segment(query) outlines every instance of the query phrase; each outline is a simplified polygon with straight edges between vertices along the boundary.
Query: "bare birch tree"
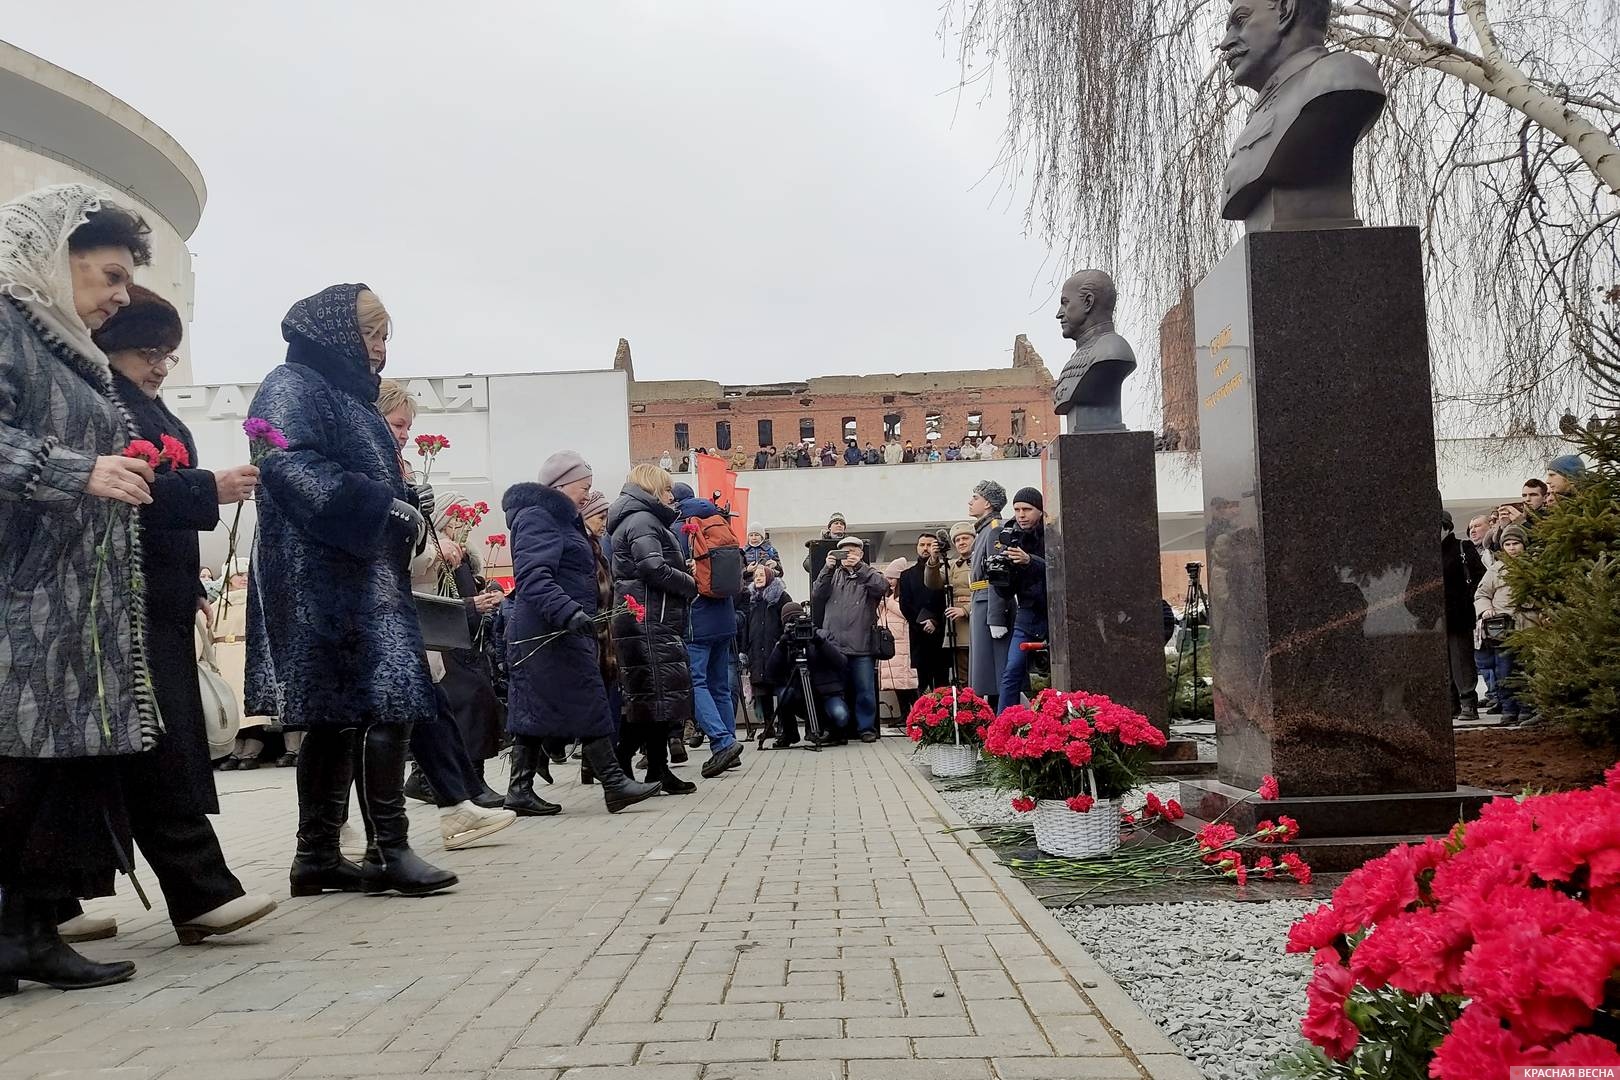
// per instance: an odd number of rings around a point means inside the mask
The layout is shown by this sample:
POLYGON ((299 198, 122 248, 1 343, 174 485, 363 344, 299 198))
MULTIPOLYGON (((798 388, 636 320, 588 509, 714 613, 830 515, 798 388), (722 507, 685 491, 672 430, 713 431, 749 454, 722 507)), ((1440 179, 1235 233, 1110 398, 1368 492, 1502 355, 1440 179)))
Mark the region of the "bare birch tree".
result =
MULTIPOLYGON (((1328 44, 1362 53, 1377 64, 1390 92, 1388 108, 1358 153, 1357 199, 1367 223, 1423 226, 1436 396, 1451 422, 1471 422, 1486 432, 1531 431, 1565 408, 1581 408, 1589 358, 1616 346, 1614 321, 1600 316, 1603 297, 1620 279, 1620 0, 1499 0, 1491 10, 1485 0, 1336 0, 1328 44)), ((999 164, 1009 179, 1029 188, 1026 224, 1072 267, 1091 262, 1107 267, 1145 310, 1162 312, 1203 275, 1239 233, 1218 216, 1226 149, 1248 108, 1212 52, 1229 9, 1228 0, 944 0, 942 30, 960 51, 964 91, 1006 95, 1009 119, 999 164)))

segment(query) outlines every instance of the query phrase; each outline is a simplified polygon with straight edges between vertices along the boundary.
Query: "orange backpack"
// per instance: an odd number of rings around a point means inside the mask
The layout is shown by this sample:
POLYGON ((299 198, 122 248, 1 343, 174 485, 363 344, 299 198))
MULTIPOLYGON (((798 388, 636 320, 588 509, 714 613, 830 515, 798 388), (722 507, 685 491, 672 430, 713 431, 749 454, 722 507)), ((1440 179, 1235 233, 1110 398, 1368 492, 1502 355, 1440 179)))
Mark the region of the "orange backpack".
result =
POLYGON ((688 518, 688 524, 696 528, 690 532, 690 547, 695 566, 694 574, 701 595, 713 598, 735 597, 743 592, 744 564, 743 553, 729 521, 721 515, 688 518))

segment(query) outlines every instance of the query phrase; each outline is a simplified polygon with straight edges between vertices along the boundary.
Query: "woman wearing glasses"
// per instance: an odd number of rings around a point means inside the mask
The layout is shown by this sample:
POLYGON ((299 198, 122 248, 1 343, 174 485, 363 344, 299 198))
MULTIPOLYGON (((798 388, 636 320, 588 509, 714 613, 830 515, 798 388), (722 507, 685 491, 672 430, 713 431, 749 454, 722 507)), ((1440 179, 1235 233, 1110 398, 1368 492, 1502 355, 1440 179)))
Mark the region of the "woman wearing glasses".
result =
MULTIPOLYGON (((215 528, 222 507, 252 497, 259 471, 249 464, 214 472, 196 468, 196 448, 189 431, 158 396, 181 340, 183 326, 175 307, 150 290, 131 284, 128 305, 93 333, 93 341, 106 355, 112 370, 113 388, 137 437, 160 447, 170 439, 186 448, 183 466, 161 464, 150 486, 152 501, 140 508, 147 660, 164 728, 153 751, 124 759, 124 788, 133 836, 156 876, 182 944, 243 928, 273 911, 276 905, 267 895, 249 896, 228 867, 207 815, 219 813, 195 660, 194 621, 204 593, 199 576, 199 533, 215 528)), ((117 930, 113 920, 81 915, 75 903, 63 911, 62 935, 70 941, 110 936, 117 930)))

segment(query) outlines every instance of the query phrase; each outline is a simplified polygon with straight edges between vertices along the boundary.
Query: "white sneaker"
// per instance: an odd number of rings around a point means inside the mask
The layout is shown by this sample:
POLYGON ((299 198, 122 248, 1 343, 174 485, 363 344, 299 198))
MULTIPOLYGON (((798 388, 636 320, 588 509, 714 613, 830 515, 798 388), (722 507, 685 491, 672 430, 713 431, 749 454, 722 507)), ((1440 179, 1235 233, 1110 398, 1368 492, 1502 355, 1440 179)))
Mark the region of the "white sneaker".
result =
POLYGON ((117 934, 117 926, 116 919, 111 917, 97 917, 82 913, 77 916, 59 924, 58 931, 64 942, 71 944, 111 938, 117 934))
POLYGON ((511 825, 517 818, 516 812, 505 809, 484 809, 469 801, 464 801, 454 806, 441 810, 441 830, 446 850, 458 850, 511 825))
POLYGON ((183 924, 176 925, 175 929, 181 945, 195 945, 207 937, 227 934, 246 927, 273 912, 277 906, 274 900, 264 895, 246 895, 230 901, 183 924))
POLYGON ((340 832, 340 851, 343 856, 354 861, 359 861, 365 857, 367 846, 365 834, 361 831, 354 828, 346 821, 343 825, 340 832))

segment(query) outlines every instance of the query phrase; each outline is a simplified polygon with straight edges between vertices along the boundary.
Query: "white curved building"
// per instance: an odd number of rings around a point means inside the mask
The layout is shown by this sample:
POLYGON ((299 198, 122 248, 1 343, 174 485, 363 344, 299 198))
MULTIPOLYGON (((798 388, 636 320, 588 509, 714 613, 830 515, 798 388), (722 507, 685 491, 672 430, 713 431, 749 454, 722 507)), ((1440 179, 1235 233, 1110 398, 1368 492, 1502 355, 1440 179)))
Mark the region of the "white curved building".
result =
MULTIPOLYGON (((138 280, 174 303, 189 326, 194 304, 191 256, 186 243, 198 224, 207 196, 199 167, 172 137, 130 106, 93 83, 0 40, 0 202, 51 184, 82 182, 105 188, 123 197, 146 218, 152 229, 153 255, 152 265, 138 272, 138 280)), ((170 379, 178 384, 190 382, 189 343, 182 346, 183 364, 170 379)))

